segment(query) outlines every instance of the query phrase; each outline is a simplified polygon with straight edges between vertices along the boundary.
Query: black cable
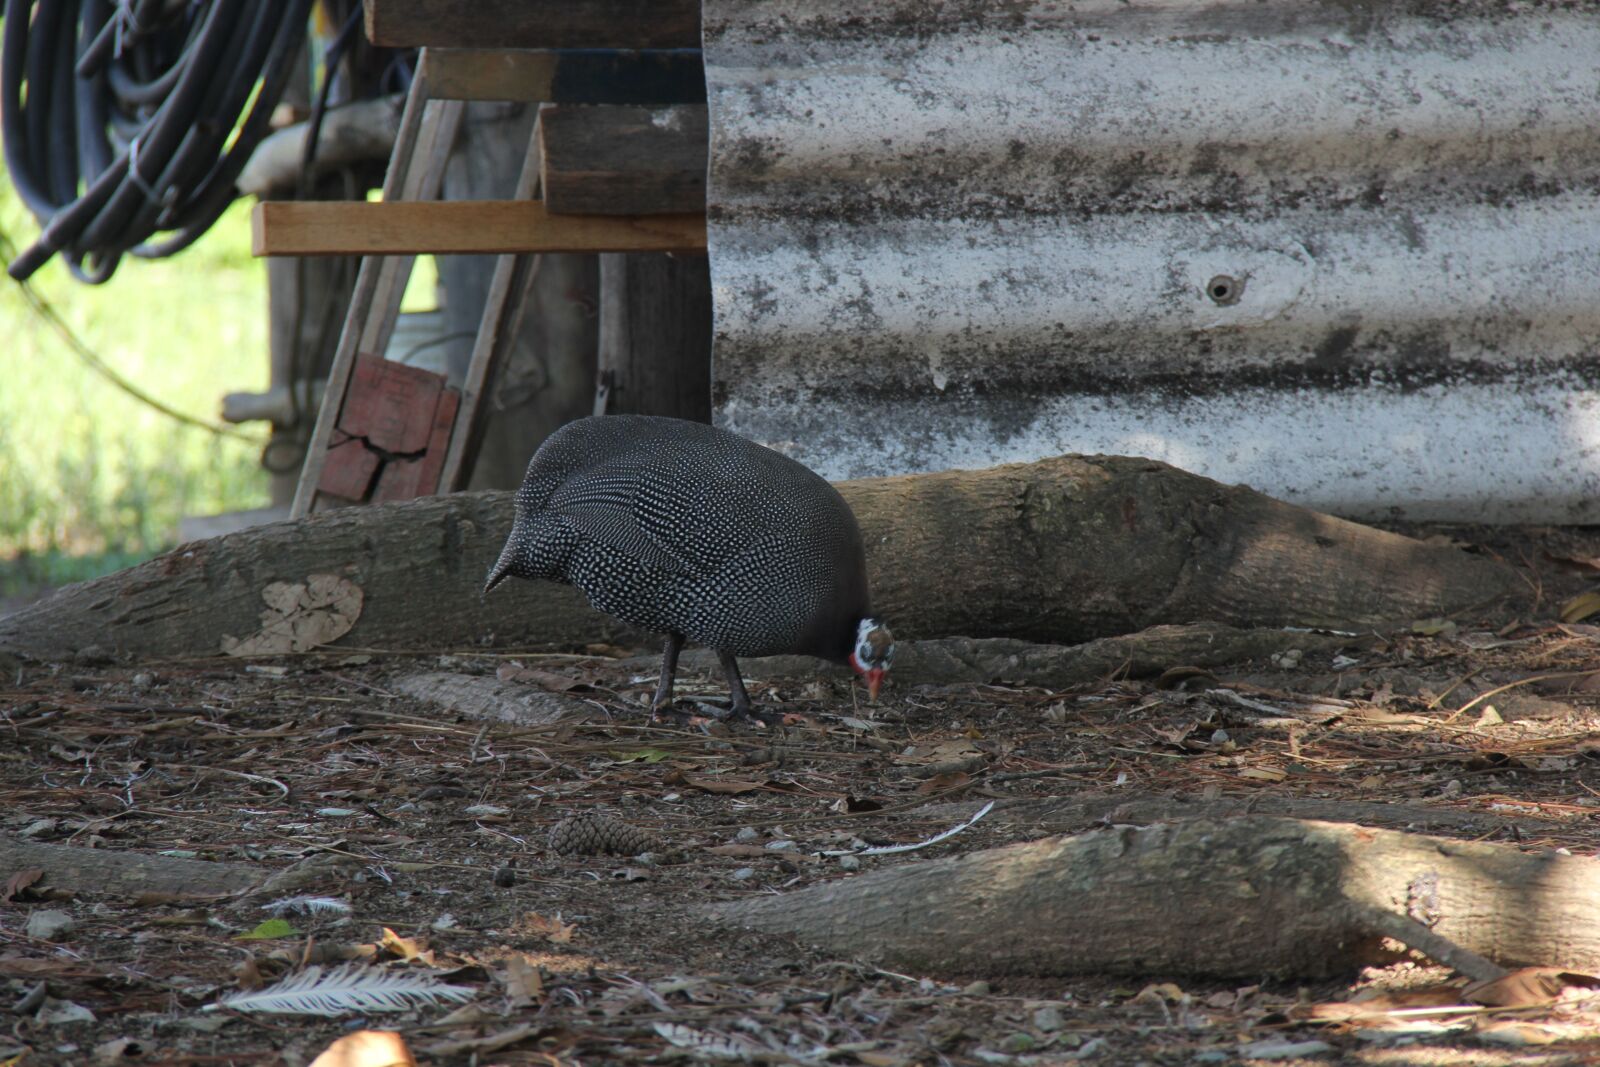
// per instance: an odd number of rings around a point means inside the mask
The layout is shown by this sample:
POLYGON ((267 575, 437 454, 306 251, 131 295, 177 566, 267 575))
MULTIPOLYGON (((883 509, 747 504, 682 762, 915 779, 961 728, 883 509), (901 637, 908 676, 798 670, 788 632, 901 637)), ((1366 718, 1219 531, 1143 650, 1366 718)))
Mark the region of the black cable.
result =
MULTIPOLYGON (((262 443, 259 437, 233 427, 205 420, 172 408, 120 374, 84 341, 77 334, 52 304, 28 282, 24 281, 18 285, 32 311, 55 331, 71 351, 112 385, 137 401, 179 422, 219 436, 231 437, 252 443, 262 443)), ((17 250, 4 230, 0 228, 0 256, 14 256, 17 250)))
POLYGON ((356 38, 356 32, 362 26, 363 10, 359 4, 350 11, 339 31, 323 51, 323 77, 309 115, 298 180, 298 198, 305 199, 310 195, 311 175, 333 84, 336 78, 338 66, 356 38))
MULTIPOLYGON (((312 408, 310 390, 312 358, 326 348, 328 337, 351 289, 347 272, 354 260, 341 260, 339 268, 321 292, 321 309, 313 342, 307 345, 303 330, 306 317, 307 257, 295 258, 294 311, 289 339, 290 351, 287 370, 290 406, 287 426, 300 430, 307 412, 312 408)), ((297 179, 297 200, 312 198, 313 168, 332 89, 341 65, 358 37, 364 13, 361 3, 352 4, 339 31, 322 51, 322 80, 312 104, 297 179)), ((355 199, 358 193, 351 170, 344 167, 345 199, 355 199)), ((296 468, 303 460, 308 437, 302 432, 299 453, 292 461, 296 468)), ((262 454, 263 465, 276 473, 270 455, 274 446, 269 446, 262 454)))
POLYGON ((155 0, 4 0, 4 36, 0 44, 0 131, 12 183, 43 229, 37 241, 9 264, 11 277, 25 280, 59 251, 77 277, 94 284, 107 280, 125 253, 153 259, 186 248, 213 224, 235 197, 234 180, 263 136, 292 69, 313 0, 196 0, 179 6, 155 0))

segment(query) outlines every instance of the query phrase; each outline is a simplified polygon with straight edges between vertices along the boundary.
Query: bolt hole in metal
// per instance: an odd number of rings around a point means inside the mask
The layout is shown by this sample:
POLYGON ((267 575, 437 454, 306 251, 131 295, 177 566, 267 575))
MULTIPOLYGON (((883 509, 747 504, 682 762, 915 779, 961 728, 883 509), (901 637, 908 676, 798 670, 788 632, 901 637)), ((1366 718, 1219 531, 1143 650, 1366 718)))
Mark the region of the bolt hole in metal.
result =
POLYGON ((1230 306, 1238 303, 1245 288, 1244 279, 1224 274, 1220 274, 1210 278, 1205 287, 1205 292, 1212 302, 1220 306, 1230 306))

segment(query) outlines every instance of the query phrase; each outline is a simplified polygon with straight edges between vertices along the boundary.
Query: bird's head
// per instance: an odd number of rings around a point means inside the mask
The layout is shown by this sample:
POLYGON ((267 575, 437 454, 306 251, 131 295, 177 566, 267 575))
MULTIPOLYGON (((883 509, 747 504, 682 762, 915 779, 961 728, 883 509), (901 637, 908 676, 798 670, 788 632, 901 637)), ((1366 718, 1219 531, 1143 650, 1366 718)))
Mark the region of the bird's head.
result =
POLYGON ((895 647, 893 635, 885 624, 874 618, 863 618, 858 622, 855 643, 849 658, 851 667, 865 679, 870 699, 875 700, 884 679, 891 665, 895 647))

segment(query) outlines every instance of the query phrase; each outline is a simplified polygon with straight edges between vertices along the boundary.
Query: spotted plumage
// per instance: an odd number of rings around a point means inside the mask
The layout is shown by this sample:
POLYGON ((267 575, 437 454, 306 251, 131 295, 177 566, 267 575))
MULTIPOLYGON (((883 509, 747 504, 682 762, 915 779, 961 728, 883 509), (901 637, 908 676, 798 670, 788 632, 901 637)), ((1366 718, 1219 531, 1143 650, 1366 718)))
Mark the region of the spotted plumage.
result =
POLYGON ((552 435, 534 456, 515 501, 515 525, 485 587, 490 590, 507 576, 567 581, 584 592, 595 607, 629 623, 669 636, 656 705, 669 703, 678 650, 685 639, 718 650, 727 669, 736 712, 749 710, 733 656, 802 653, 850 663, 877 689, 894 651, 888 630, 871 617, 863 545, 854 517, 836 490, 818 475, 787 457, 711 425, 641 415, 580 419, 552 435))

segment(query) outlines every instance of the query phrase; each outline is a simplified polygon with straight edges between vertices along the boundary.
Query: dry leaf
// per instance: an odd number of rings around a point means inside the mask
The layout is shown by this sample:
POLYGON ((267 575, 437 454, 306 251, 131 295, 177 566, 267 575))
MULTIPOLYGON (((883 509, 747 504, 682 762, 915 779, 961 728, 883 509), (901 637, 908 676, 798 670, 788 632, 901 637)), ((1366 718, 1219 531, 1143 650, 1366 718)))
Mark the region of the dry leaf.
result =
POLYGON ((1562 606, 1559 617, 1562 623, 1578 623, 1600 611, 1600 591, 1592 590, 1571 599, 1562 606))
POLYGON ((971 776, 964 772, 951 772, 937 775, 924 781, 917 787, 916 792, 924 795, 937 793, 967 785, 972 781, 971 776))
POLYGON ((1287 776, 1286 772, 1271 768, 1245 768, 1239 772, 1239 776, 1244 778, 1269 782, 1282 782, 1287 776))
POLYGON ((432 953, 416 939, 403 937, 386 926, 379 943, 380 948, 408 962, 419 959, 432 964, 432 953))
POLYGON ((1544 553, 1548 559, 1580 571, 1600 571, 1600 557, 1593 556, 1564 555, 1551 552, 1544 553))
POLYGON ((1294 1017, 1326 1021, 1340 1021, 1383 1016, 1396 1011, 1455 1006, 1461 1003, 1462 991, 1455 985, 1441 985, 1411 990, 1395 991, 1377 991, 1347 1002, 1333 1002, 1313 1005, 1304 1014, 1296 1013, 1294 1017))
POLYGON ((60 976, 87 977, 103 977, 103 972, 78 961, 62 959, 39 959, 7 955, 0 957, 0 976, 8 977, 29 978, 60 976))
POLYGON ((1180 987, 1173 983, 1152 983, 1144 987, 1131 999, 1130 1003, 1149 1003, 1157 1001, 1164 1001, 1174 1003, 1182 1001, 1186 995, 1180 987))
POLYGON ((983 755, 982 751, 972 744, 968 738, 941 741, 933 744, 915 746, 913 753, 896 755, 895 762, 902 765, 910 764, 914 765, 948 763, 953 763, 968 758, 983 755))
POLYGON ((572 941, 576 928, 575 924, 564 923, 559 917, 549 918, 530 912, 525 915, 519 929, 535 936, 543 937, 553 943, 564 944, 572 941))
POLYGON ((1469 985, 1461 994, 1464 999, 1473 1003, 1493 1007, 1528 1007, 1552 1004, 1559 999, 1563 991, 1569 988, 1600 988, 1600 976, 1549 967, 1529 967, 1516 970, 1499 978, 1469 985))
POLYGON ((363 1030, 349 1034, 335 1041, 311 1063, 310 1067, 417 1067, 417 1062, 401 1036, 395 1032, 363 1030))
POLYGON ((533 684, 548 691, 560 693, 589 685, 589 683, 553 672, 521 666, 520 664, 508 663, 500 666, 496 671, 496 678, 503 682, 520 682, 533 684))
POLYGON ((1515 1047, 1535 1047, 1553 1044, 1570 1036, 1561 1030, 1551 1026, 1513 1021, 1488 1025, 1481 1028, 1475 1034, 1478 1041, 1488 1044, 1515 1047))
POLYGON ((340 638, 353 627, 362 610, 363 594, 359 586, 337 575, 315 573, 303 583, 272 582, 262 590, 262 598, 268 606, 260 614, 261 630, 242 639, 224 635, 221 642, 222 652, 235 656, 263 656, 302 652, 340 638))
POLYGON ((538 968, 532 965, 520 956, 510 956, 505 961, 505 971, 502 977, 502 981, 512 1008, 517 1009, 536 1005, 543 997, 542 977, 538 968))
POLYGON ((45 873, 43 869, 34 868, 18 871, 8 880, 3 891, 0 891, 0 901, 11 902, 19 900, 26 889, 37 883, 43 878, 45 873))

